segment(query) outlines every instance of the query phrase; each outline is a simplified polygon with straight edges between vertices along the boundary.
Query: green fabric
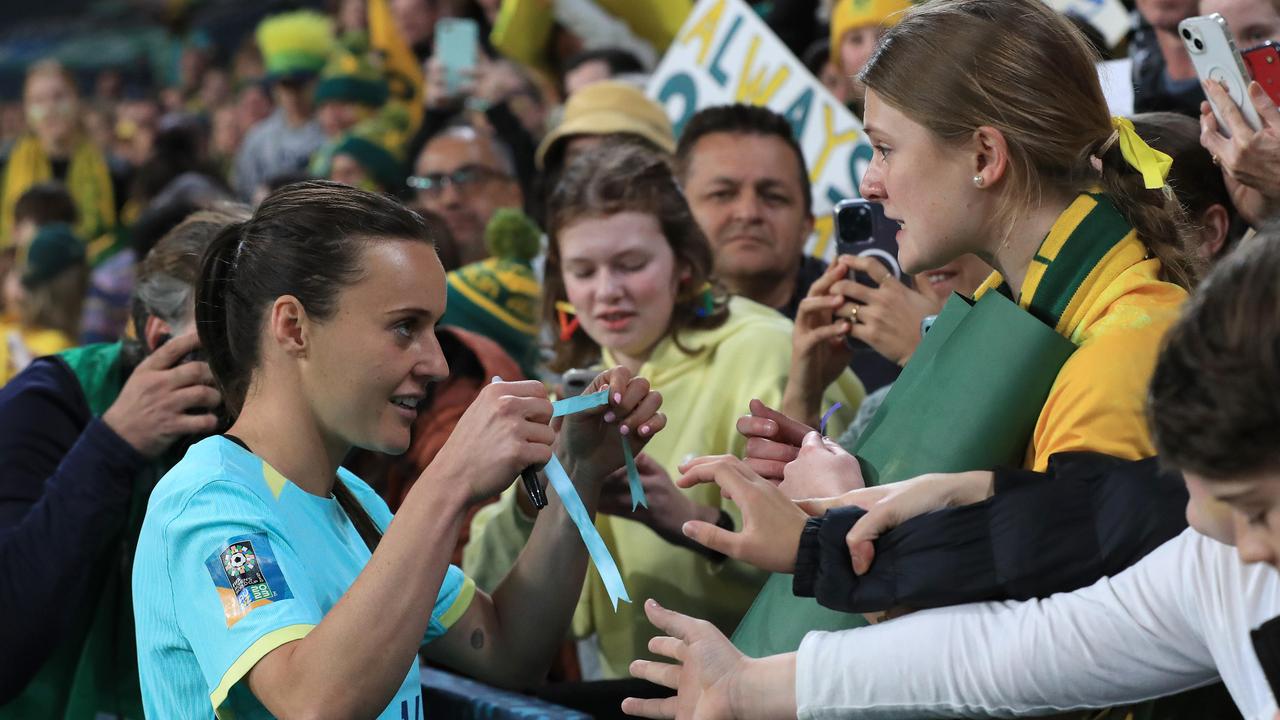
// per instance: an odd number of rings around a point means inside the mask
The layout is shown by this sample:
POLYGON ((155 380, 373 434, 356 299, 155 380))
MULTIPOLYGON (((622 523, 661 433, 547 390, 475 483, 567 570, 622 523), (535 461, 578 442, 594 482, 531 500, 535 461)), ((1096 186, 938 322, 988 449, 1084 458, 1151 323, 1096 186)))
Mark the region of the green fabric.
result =
MULTIPOLYGON (((1095 196, 1100 202, 1071 232, 1058 256, 1059 260, 1049 264, 1025 311, 1000 292, 987 292, 975 304, 953 295, 929 331, 855 447, 868 485, 896 482, 930 472, 959 472, 1002 465, 1021 465, 1035 424, 1059 371, 1076 347, 1053 329, 1074 295, 1105 255, 1132 230, 1105 197, 1095 196)), ((794 597, 791 575, 772 575, 731 639, 742 652, 755 657, 796 651, 807 632, 841 630, 866 625, 862 615, 839 613, 822 607, 813 599, 794 597)))
MULTIPOLYGON (((154 462, 135 477, 129 513, 121 539, 107 545, 89 586, 82 614, 68 623, 65 637, 20 696, 0 709, 0 719, 61 718, 68 720, 90 720, 100 717, 144 720, 138 679, 131 595, 131 572, 134 549, 150 491, 168 465, 154 462)), ((79 381, 92 414, 99 417, 119 395, 124 379, 121 356, 122 343, 89 345, 59 354, 79 381)))
POLYGON ((385 103, 389 95, 389 89, 384 80, 372 80, 351 76, 338 76, 336 77, 322 77, 316 87, 314 101, 317 106, 326 102, 339 101, 348 101, 376 108, 385 103))
POLYGON ((27 251, 25 266, 21 279, 22 285, 28 289, 40 287, 70 267, 85 262, 86 252, 84 243, 77 237, 69 224, 63 223, 50 223, 38 227, 27 251))
MULTIPOLYGON (((989 293, 973 305, 961 297, 953 296, 921 343, 855 448, 869 485, 895 482, 930 472, 957 472, 1006 464, 1020 464, 1037 417, 1060 368, 1075 346, 999 293, 989 293)), ((836 612, 819 606, 813 598, 798 598, 791 594, 792 576, 776 573, 769 580, 733 636, 734 644, 747 655, 758 657, 796 650, 806 633, 813 630, 842 630, 865 625, 862 615, 836 612)))
POLYGON ((353 134, 349 134, 339 142, 330 155, 329 162, 330 170, 332 165, 332 158, 342 154, 350 155, 365 169, 374 181, 380 185, 382 190, 390 192, 396 191, 404 185, 405 171, 392 152, 375 142, 353 134))

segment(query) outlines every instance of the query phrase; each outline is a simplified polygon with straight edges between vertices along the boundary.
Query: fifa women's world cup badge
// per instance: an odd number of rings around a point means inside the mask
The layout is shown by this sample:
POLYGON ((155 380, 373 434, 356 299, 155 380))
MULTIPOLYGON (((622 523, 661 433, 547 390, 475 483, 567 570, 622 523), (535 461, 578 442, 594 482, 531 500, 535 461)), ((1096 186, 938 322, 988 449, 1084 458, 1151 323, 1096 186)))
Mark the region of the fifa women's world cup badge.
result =
POLYGON ((255 533, 230 539, 222 548, 207 559, 206 565, 222 603, 228 627, 232 626, 255 608, 278 600, 293 597, 277 565, 266 533, 255 533))

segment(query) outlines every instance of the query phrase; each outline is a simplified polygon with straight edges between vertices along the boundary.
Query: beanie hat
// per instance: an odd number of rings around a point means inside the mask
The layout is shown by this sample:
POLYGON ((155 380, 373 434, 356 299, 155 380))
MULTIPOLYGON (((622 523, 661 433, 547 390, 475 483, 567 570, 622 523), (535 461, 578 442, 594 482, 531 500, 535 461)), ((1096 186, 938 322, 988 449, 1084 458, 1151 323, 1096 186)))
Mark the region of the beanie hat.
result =
POLYGON ((310 79, 324 67, 335 45, 333 22, 323 14, 308 9, 270 16, 257 25, 256 39, 263 57, 269 80, 273 81, 310 79))
POLYGON ((889 27, 895 25, 902 18, 902 12, 913 6, 911 0, 836 0, 831 16, 830 29, 830 61, 838 66, 839 60, 839 48, 841 40, 846 32, 870 25, 889 27))
POLYGON ((408 113, 401 106, 386 106, 378 115, 359 123, 330 146, 324 147, 317 151, 314 169, 319 176, 326 177, 330 174, 333 158, 340 154, 351 156, 384 192, 395 192, 404 185, 407 174, 403 154, 408 124, 408 113))
POLYGON ((527 377, 535 377, 537 362, 538 309, 541 289, 529 263, 541 250, 541 230, 520 210, 506 208, 497 210, 486 228, 485 240, 492 257, 462 267, 447 274, 447 309, 439 323, 459 327, 493 339, 519 364, 527 377))
POLYGON ((644 138, 668 154, 674 153, 676 144, 672 125, 663 108, 634 86, 624 82, 614 81, 600 81, 589 85, 571 95, 565 107, 561 123, 545 137, 537 149, 535 159, 538 169, 544 169, 547 155, 558 143, 576 135, 602 135, 616 133, 630 133, 644 138))
POLYGON ((69 225, 65 223, 53 223, 40 226, 26 251, 25 266, 21 278, 22 285, 28 289, 33 289, 42 285, 56 277, 65 270, 86 261, 86 252, 84 243, 76 236, 69 225))
POLYGON ((365 60, 343 49, 335 50, 321 72, 315 91, 314 100, 317 105, 333 101, 344 101, 356 103, 377 109, 387 101, 389 94, 388 85, 379 70, 365 60))

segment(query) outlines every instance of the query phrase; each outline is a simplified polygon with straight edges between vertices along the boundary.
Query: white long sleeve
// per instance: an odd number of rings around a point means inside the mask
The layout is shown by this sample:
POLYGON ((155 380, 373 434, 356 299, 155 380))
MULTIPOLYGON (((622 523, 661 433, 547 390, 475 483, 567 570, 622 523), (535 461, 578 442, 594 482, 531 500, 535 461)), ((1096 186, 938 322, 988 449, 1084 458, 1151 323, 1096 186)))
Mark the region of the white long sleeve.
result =
POLYGON ((1253 651, 1248 631, 1280 612, 1280 577, 1270 566, 1242 566, 1232 548, 1187 530, 1123 573, 1076 592, 1060 594, 1041 601, 973 604, 919 612, 881 625, 837 633, 810 633, 802 643, 797 660, 797 702, 801 718, 912 718, 962 715, 1009 716, 1128 704, 1208 684, 1221 675, 1245 719, 1272 720, 1277 707, 1253 651))

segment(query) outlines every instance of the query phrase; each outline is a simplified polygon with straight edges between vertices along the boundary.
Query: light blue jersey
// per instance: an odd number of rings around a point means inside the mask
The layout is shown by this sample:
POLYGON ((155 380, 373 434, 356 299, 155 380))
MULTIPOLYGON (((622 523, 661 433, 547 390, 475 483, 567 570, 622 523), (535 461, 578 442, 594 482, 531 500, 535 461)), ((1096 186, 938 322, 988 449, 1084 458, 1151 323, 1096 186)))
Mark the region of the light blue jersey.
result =
MULTIPOLYGON (((221 435, 198 442, 159 482, 150 498, 135 557, 133 587, 140 679, 146 715, 151 718, 197 718, 210 716, 244 720, 271 717, 243 682, 255 663, 276 647, 305 636, 340 599, 372 556, 337 500, 305 493, 256 456, 221 435)), ((443 635, 470 606, 476 587, 457 567, 448 566, 423 643, 443 635)), ((420 720, 424 717, 417 664, 411 662, 396 696, 379 717, 387 720, 420 720)), ((340 468, 339 477, 384 532, 392 517, 387 506, 366 483, 340 468)))

